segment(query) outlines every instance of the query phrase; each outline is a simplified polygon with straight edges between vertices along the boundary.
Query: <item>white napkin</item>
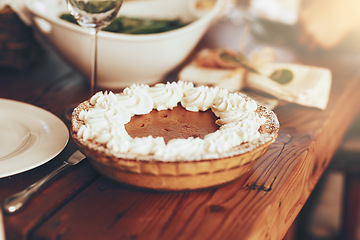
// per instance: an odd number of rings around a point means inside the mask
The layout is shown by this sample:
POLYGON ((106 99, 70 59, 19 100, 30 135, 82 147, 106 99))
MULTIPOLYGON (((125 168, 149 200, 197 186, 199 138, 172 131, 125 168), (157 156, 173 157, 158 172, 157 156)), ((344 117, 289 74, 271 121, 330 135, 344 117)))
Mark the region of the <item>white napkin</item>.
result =
POLYGON ((8 5, 8 6, 12 7, 11 8, 19 17, 26 25, 30 25, 32 24, 31 19, 27 12, 25 5, 25 0, 1 0, 0 3, 0 9, 1 9, 8 5))
POLYGON ((312 107, 324 110, 327 106, 331 87, 332 75, 329 69, 312 66, 308 66, 296 64, 280 63, 269 62, 268 55, 262 57, 257 57, 258 60, 267 59, 266 61, 249 61, 249 65, 253 65, 258 72, 249 71, 244 68, 230 69, 213 68, 205 67, 200 67, 193 61, 182 69, 179 74, 179 79, 185 81, 190 81, 197 84, 210 85, 214 85, 228 89, 232 91, 240 91, 246 88, 262 92, 277 98, 275 99, 263 97, 261 101, 265 100, 266 104, 272 108, 276 106, 280 101, 284 101, 310 107, 312 107), (279 83, 268 77, 276 70, 280 70, 285 69, 290 70, 293 74, 293 78, 287 83, 279 83))
POLYGON ((179 74, 179 78, 184 81, 188 81, 204 85, 216 85, 220 87, 226 88, 232 91, 237 91, 241 89, 245 88, 245 78, 244 74, 246 73, 245 69, 239 69, 235 70, 227 69, 216 69, 201 67, 197 67, 195 63, 192 62, 181 70, 179 74))
POLYGON ((258 90, 269 94, 283 100, 305 106, 318 108, 321 109, 325 109, 327 105, 331 87, 331 81, 332 75, 330 69, 316 67, 293 64, 277 63, 268 63, 263 65, 259 70, 263 75, 251 72, 248 73, 247 82, 247 88, 258 90), (294 76, 293 80, 286 84, 281 84, 267 77, 277 69, 289 69, 293 72, 294 76))

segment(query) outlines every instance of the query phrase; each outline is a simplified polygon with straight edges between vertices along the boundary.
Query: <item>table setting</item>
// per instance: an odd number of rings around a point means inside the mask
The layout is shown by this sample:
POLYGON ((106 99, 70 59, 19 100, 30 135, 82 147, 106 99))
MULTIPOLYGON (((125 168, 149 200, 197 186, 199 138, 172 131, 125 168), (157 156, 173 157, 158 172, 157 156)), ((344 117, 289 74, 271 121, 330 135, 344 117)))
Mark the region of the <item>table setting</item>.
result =
MULTIPOLYGON (((90 11, 85 1, 63 0, 54 1, 38 0, 27 0, 25 5, 20 1, 8 1, 4 3, 12 8, 24 24, 34 30, 36 41, 42 45, 43 53, 35 63, 23 70, 0 68, 0 198, 3 216, 0 215, 0 239, 15 239, 101 239, 106 238, 129 239, 233 239, 241 234, 244 239, 282 239, 289 235, 299 213, 330 161, 358 110, 359 71, 355 64, 359 57, 345 51, 330 51, 317 55, 292 46, 262 39, 246 25, 235 24, 226 18, 227 0, 150 1, 136 0, 112 1, 111 9, 115 9, 110 18, 102 16, 105 22, 93 23, 83 11, 90 11), (150 18, 156 16, 167 19, 177 17, 187 24, 164 32, 134 34, 110 32, 119 23, 117 17, 150 18), (163 140, 161 136, 144 136, 143 131, 159 131, 157 125, 167 121, 176 121, 162 127, 166 135, 169 129, 185 129, 186 137, 163 140), (59 18, 65 13, 74 17, 75 23, 59 18), (217 126, 204 133, 206 124, 217 126), (201 114, 200 122, 190 122, 201 114), (205 113, 212 117, 208 121, 205 113)), ((296 19, 287 19, 287 25, 296 24, 296 19)), ((290 6, 296 12, 299 1, 290 6)), ((91 10, 95 15, 104 10, 91 10)), ((262 5, 254 2, 253 9, 262 5)))
POLYGON ((1 154, 1 171, 0 176, 5 177, 13 175, 41 165, 60 153, 67 144, 69 136, 67 128, 63 122, 51 113, 35 106, 12 100, 1 99, 1 140, 2 149, 1 154), (28 160, 24 165, 23 158, 27 158, 28 160), (53 136, 57 136, 54 142, 53 136))

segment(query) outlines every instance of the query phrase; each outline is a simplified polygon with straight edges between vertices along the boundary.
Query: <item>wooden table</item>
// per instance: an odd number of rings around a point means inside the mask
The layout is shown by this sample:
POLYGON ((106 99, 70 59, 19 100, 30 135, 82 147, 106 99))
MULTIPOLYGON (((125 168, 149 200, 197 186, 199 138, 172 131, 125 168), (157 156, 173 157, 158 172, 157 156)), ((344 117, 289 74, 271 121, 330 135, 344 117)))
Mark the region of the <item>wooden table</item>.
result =
MULTIPOLYGON (((120 185, 101 176, 85 161, 67 171, 44 189, 18 214, 4 216, 7 239, 14 239, 201 239, 282 239, 302 208, 338 147, 345 132, 359 110, 360 96, 359 66, 360 56, 345 49, 317 53, 309 52, 297 47, 291 39, 274 34, 271 41, 264 42, 249 35, 246 49, 250 50, 257 46, 273 46, 280 56, 278 61, 300 63, 331 68, 333 75, 333 83, 329 104, 325 111, 289 104, 275 108, 281 125, 279 136, 266 154, 258 160, 252 171, 245 176, 231 183, 212 189, 188 192, 156 192, 120 185)), ((63 112, 70 105, 81 102, 87 95, 89 87, 85 79, 65 63, 52 51, 47 50, 40 62, 27 71, 19 72, 1 69, 0 74, 0 97, 30 103, 50 111, 60 118, 69 126, 69 122, 64 118, 63 112)), ((56 167, 77 148, 71 139, 65 149, 56 157, 44 165, 20 174, 0 179, 0 201, 39 179, 56 167)), ((198 47, 217 47, 224 46, 237 48, 243 27, 221 22, 212 27, 198 47)), ((172 81, 176 71, 167 78, 172 81)))

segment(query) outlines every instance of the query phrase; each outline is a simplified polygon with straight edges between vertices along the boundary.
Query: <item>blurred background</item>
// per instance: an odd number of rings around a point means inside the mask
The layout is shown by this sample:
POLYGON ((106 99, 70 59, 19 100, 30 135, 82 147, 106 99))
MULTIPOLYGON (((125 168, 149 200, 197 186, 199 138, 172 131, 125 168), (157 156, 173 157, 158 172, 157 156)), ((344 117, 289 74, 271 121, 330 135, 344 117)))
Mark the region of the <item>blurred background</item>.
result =
MULTIPOLYGON (((358 62, 349 62, 349 64, 360 64, 360 0, 226 0, 224 7, 217 17, 219 21, 229 22, 234 26, 240 26, 242 31, 234 35, 233 39, 228 39, 229 45, 236 46, 240 49, 245 49, 251 45, 251 39, 255 38, 265 43, 282 46, 286 45, 296 49, 308 55, 320 55, 331 52, 335 53, 340 52, 355 56, 358 62)), ((358 161, 354 161, 349 165, 339 167, 339 164, 333 164, 318 184, 314 193, 310 198, 309 202, 299 216, 300 225, 297 234, 297 239, 340 239, 345 186, 346 176, 349 168, 358 169, 360 159, 360 143, 355 141, 351 149, 358 161)), ((44 48, 44 39, 34 33, 32 26, 18 14, 23 11, 21 7, 22 1, 9 1, 3 0, 0 4, 0 78, 2 71, 23 71, 37 64, 41 59, 44 48), (13 7, 5 7, 9 5, 13 7)), ((344 141, 344 145, 348 139, 360 139, 360 119, 358 115, 344 141)), ((357 234, 355 239, 360 239, 360 221, 357 217, 357 234)), ((346 156, 339 153, 335 156, 341 162, 346 162, 346 156)), ((205 5, 212 4, 213 0, 199 0, 198 3, 205 5)), ((360 172, 352 172, 355 176, 360 177, 360 172)), ((355 208, 359 217, 359 208, 355 208)))

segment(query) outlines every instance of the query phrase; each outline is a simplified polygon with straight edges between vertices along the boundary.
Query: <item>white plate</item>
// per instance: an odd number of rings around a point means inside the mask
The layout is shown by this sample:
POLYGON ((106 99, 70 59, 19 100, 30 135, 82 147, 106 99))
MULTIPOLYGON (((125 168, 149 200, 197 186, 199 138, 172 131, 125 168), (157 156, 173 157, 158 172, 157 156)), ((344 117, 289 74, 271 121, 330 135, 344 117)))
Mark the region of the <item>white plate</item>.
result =
POLYGON ((36 167, 50 160, 62 151, 68 142, 69 134, 67 127, 62 121, 53 114, 43 109, 29 104, 7 99, 0 99, 0 178, 23 172, 36 167))

